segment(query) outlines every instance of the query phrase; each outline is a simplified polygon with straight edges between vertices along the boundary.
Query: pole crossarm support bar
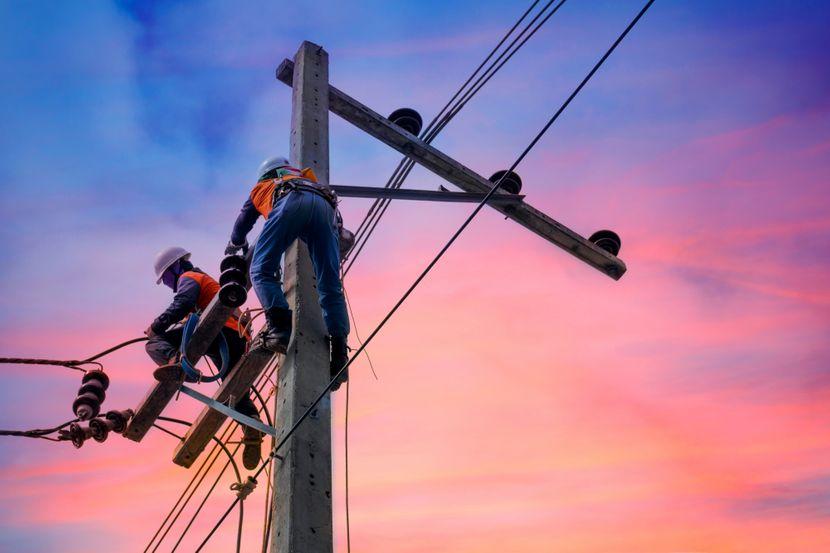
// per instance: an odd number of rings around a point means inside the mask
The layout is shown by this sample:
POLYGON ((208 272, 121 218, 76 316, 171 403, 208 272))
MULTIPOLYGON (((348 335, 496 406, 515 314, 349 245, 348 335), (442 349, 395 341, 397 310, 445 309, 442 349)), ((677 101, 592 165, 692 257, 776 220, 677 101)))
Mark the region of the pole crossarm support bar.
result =
MULTIPOLYGON (((246 353, 223 381, 213 396, 213 401, 225 405, 235 402, 248 393, 256 378, 260 375, 274 355, 271 351, 260 348, 255 348, 246 353)), ((188 430, 182 442, 180 442, 174 453, 174 463, 189 468, 205 448, 227 418, 227 414, 207 405, 202 411, 188 430)))
POLYGON ((270 436, 276 437, 277 433, 276 429, 263 423, 259 420, 243 414, 225 404, 219 402, 214 399, 186 386, 181 386, 180 391, 184 394, 189 396, 203 403, 208 407, 217 411, 231 418, 240 424, 254 428, 270 436))
MULTIPOLYGON (((385 118, 333 86, 329 86, 329 107, 332 112, 467 192, 482 194, 487 193, 494 184, 473 171, 385 118)), ((515 205, 492 204, 493 208, 581 260, 616 280, 624 274, 626 266, 622 260, 592 243, 577 233, 526 203, 515 205)), ((276 78, 288 86, 293 86, 293 61, 285 59, 276 70, 276 78)), ((495 195, 507 195, 499 190, 495 195)))
MULTIPOLYGON (((449 202, 480 203, 487 195, 483 193, 476 193, 426 190, 414 189, 354 186, 350 185, 329 185, 340 197, 365 198, 382 198, 402 200, 449 202)), ((488 204, 518 204, 522 202, 524 195, 512 194, 493 195, 488 201, 488 204)))

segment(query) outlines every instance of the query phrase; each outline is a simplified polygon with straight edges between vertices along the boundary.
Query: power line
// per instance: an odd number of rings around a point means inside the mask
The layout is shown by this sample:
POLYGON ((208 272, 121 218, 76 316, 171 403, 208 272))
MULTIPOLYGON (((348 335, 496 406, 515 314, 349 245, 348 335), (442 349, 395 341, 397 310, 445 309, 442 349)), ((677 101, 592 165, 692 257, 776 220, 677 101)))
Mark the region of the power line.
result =
MULTIPOLYGON (((217 441, 183 491, 149 542, 144 551, 147 553, 153 545, 157 537, 159 541, 151 551, 157 550, 203 482, 212 467, 221 454, 220 447, 224 447, 223 441, 227 440, 239 426, 232 420, 225 428, 220 438, 213 438, 217 441), (191 491, 190 487, 198 477, 199 479, 191 491), (169 520, 169 523, 164 533, 159 536, 169 520), (183 503, 178 507, 185 495, 187 496, 183 503), (200 478, 201 469, 205 469, 200 478), (210 459, 210 465, 206 467, 210 459)), ((259 413, 264 413, 268 421, 272 422, 265 401, 256 389, 268 383, 276 368, 276 362, 273 360, 263 373, 258 383, 252 389, 257 395, 263 406, 259 413)), ((230 464, 229 460, 220 471, 217 481, 211 487, 188 525, 189 529, 205 502, 214 490, 218 481, 224 474, 230 464)), ((237 445, 231 455, 235 455, 241 445, 237 445)))
MULTIPOLYGON (((432 121, 422 135, 425 143, 430 144, 434 139, 499 70, 513 57, 564 4, 566 0, 562 0, 526 35, 533 25, 548 9, 555 1, 550 0, 511 42, 444 116, 438 121, 440 117, 458 96, 462 89, 471 82, 480 69, 492 56, 533 8, 537 1, 527 10, 465 83, 432 121), (437 127, 432 128, 438 120, 437 127)), ((344 275, 349 271, 388 208, 391 200, 385 199, 374 202, 382 202, 381 208, 375 212, 371 222, 361 234, 362 223, 358 230, 359 235, 356 239, 356 245, 353 249, 354 253, 344 271, 344 275)), ((415 166, 415 162, 405 157, 400 163, 386 187, 399 188, 415 166)))
MULTIPOLYGON (((499 187, 507 174, 514 171, 581 90, 652 5, 655 0, 648 0, 637 16, 633 19, 591 70, 532 140, 501 178, 496 181, 482 200, 420 274, 367 338, 363 344, 347 362, 332 378, 329 383, 319 394, 272 450, 267 458, 254 474, 255 479, 267 467, 281 447, 285 445, 297 429, 316 408, 329 392, 331 387, 349 367, 375 337, 448 250, 486 204, 499 187)), ((238 497, 223 514, 196 551, 201 551, 202 549, 240 500, 238 497)))
MULTIPOLYGON (((444 112, 487 62, 495 53, 536 5, 538 4, 539 0, 535 0, 531 5, 508 31, 499 42, 468 78, 459 88, 452 97, 433 119, 422 134, 426 134, 444 112)), ((356 231, 356 234, 360 234, 363 227, 369 217, 381 201, 377 199, 373 204, 356 231)), ((404 158, 399 164, 392 176, 387 183, 386 187, 390 187, 407 158, 404 158)))
POLYGON ((49 434, 53 434, 74 423, 81 420, 77 418, 52 428, 42 429, 36 429, 20 431, 18 430, 0 430, 0 436, 8 436, 34 438, 39 438, 54 441, 64 441, 62 440, 48 437, 49 434))

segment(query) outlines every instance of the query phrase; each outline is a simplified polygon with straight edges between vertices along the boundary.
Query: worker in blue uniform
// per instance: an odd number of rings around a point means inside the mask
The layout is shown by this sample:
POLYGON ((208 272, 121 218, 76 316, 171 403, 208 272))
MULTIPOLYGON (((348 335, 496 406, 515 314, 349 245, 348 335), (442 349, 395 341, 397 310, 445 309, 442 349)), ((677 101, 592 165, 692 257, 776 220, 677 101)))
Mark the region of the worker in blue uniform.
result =
MULTIPOLYGON (((292 330, 292 313, 285 298, 280 277, 280 260, 288 246, 297 239, 303 240, 307 246, 315 271, 320 304, 330 339, 330 370, 333 377, 348 361, 347 339, 350 329, 340 274, 341 245, 346 250, 354 235, 342 228, 336 196, 328 186, 320 184, 311 168, 295 169, 284 156, 267 159, 260 167, 257 182, 243 206, 234 226, 225 253, 229 255, 248 250, 247 236, 260 216, 267 219, 255 246, 250 270, 251 282, 265 312, 267 327, 262 337, 262 346, 277 352, 286 352, 292 330)), ((348 377, 345 371, 331 387, 335 391, 348 377)))
MULTIPOLYGON (((155 374, 160 379, 184 379, 180 361, 180 350, 183 337, 183 326, 175 325, 196 311, 204 311, 221 287, 213 278, 194 266, 190 261, 191 254, 183 248, 175 246, 164 249, 156 258, 154 268, 158 284, 163 284, 175 292, 173 300, 164 312, 157 317, 145 332, 149 339, 146 343, 146 352, 159 367, 155 374)), ((228 365, 234 367, 248 348, 249 335, 241 325, 237 312, 227 319, 219 337, 212 342, 206 354, 217 366, 221 366, 220 341, 224 339, 228 347, 228 365)), ((251 427, 243 426, 243 464, 249 471, 257 468, 261 458, 262 433, 251 427)), ((259 421, 259 413, 250 396, 246 394, 239 399, 234 408, 239 412, 259 421)))

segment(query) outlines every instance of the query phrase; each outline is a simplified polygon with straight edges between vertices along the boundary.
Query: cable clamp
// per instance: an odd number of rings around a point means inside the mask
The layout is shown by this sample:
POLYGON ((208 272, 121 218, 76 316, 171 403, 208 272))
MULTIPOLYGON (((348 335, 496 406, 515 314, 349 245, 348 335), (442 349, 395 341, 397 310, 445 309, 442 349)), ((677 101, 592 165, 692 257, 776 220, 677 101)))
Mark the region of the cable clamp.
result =
POLYGON ((237 497, 241 500, 246 499, 251 492, 255 489, 257 484, 257 480, 251 476, 248 476, 245 483, 240 482, 236 482, 230 485, 230 489, 237 492, 237 497))

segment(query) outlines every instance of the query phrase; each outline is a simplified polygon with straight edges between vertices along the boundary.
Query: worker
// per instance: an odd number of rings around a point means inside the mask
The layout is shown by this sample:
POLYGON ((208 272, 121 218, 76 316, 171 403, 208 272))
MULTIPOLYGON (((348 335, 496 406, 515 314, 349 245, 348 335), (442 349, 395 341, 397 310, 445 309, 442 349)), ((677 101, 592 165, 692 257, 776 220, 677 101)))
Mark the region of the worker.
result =
MULTIPOLYGON (((310 168, 296 170, 285 157, 274 157, 263 162, 259 169, 257 182, 236 219, 225 255, 248 251, 247 236, 260 215, 266 219, 263 229, 255 245, 250 271, 252 284, 264 310, 267 326, 261 337, 263 347, 283 354, 288 346, 292 330, 292 313, 285 298, 280 277, 280 261, 285 250, 297 239, 303 240, 307 246, 315 271, 320 305, 329 335, 330 349, 330 373, 333 378, 348 361, 347 337, 350 329, 340 274, 341 244, 345 250, 354 236, 343 228, 335 194, 328 186, 318 183, 316 175, 310 168)), ((330 388, 335 391, 348 378, 347 371, 343 372, 330 388)))
MULTIPOLYGON (((192 313, 204 310, 219 290, 219 285, 215 280, 193 265, 190 261, 191 253, 180 247, 169 247, 159 253, 154 266, 157 284, 163 284, 173 290, 175 294, 171 303, 164 312, 155 319, 145 332, 149 339, 146 344, 146 351, 159 368, 154 374, 159 379, 185 379, 185 374, 180 363, 180 352, 183 335, 183 326, 175 325, 192 313)), ((220 345, 223 337, 228 347, 228 366, 233 368, 248 348, 248 340, 246 331, 241 332, 238 311, 228 318, 218 337, 211 343, 206 354, 218 367, 222 364, 220 345)), ((258 467, 261 456, 262 432, 244 425, 243 445, 243 465, 251 471, 258 467)), ((259 420, 258 410, 249 395, 245 395, 235 404, 235 409, 240 413, 259 420)))

